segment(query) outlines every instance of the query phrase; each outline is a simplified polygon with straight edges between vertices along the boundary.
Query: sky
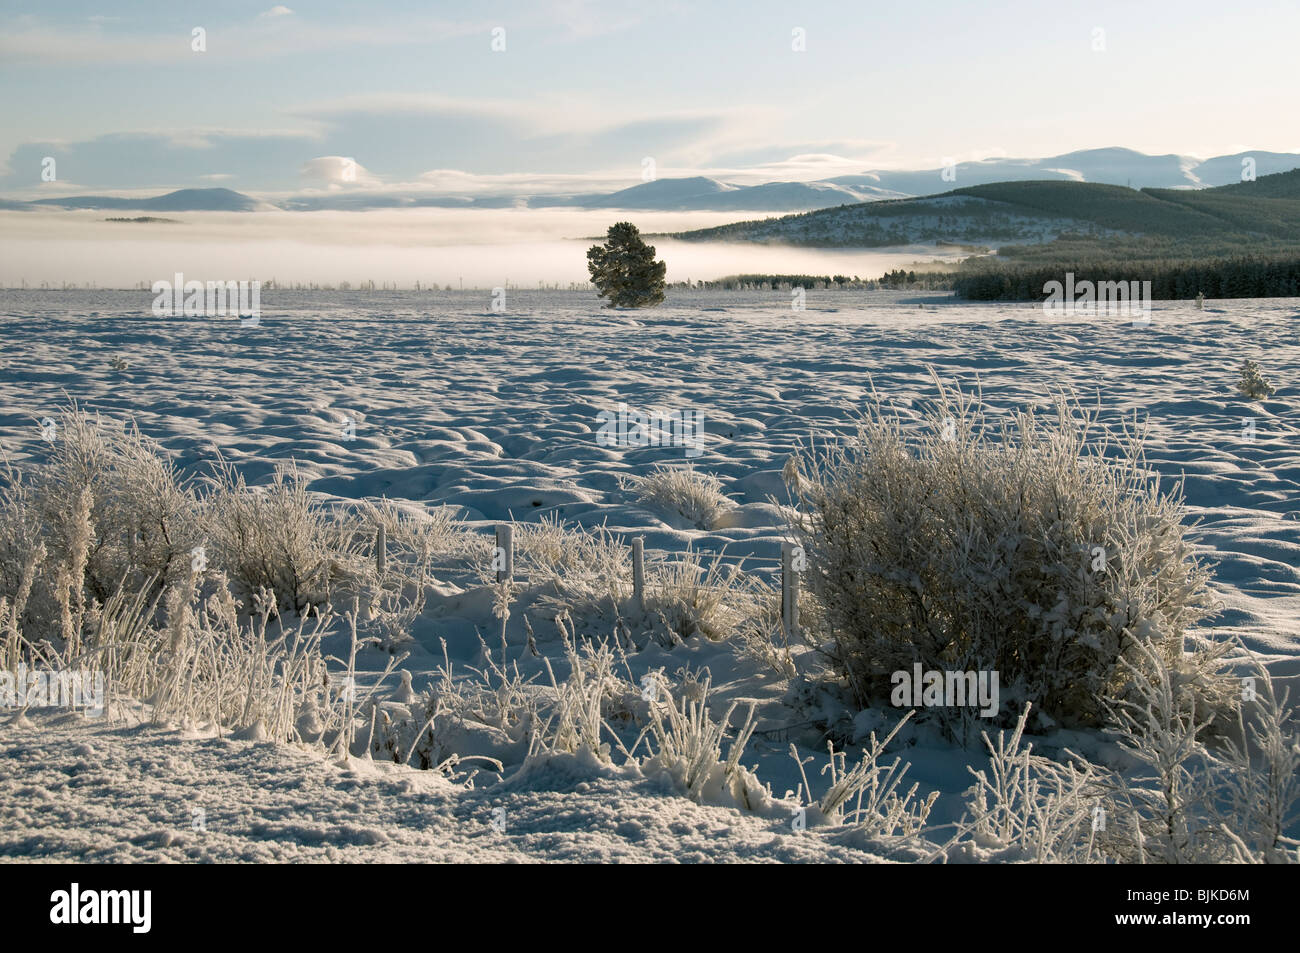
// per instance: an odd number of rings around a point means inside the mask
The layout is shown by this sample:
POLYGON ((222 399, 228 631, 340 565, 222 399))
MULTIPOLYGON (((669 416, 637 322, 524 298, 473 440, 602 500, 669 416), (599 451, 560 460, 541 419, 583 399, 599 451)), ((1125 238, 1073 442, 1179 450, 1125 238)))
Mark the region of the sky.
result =
POLYGON ((638 184, 650 158, 657 178, 704 174, 739 183, 815 179, 882 168, 923 168, 993 156, 1036 157, 1109 146, 1206 157, 1255 150, 1300 152, 1300 73, 1294 66, 1300 18, 1296 2, 1110 2, 928 0, 924 3, 623 0, 543 0, 520 2, 186 2, 0 2, 0 196, 222 186, 266 197, 314 190, 415 188, 471 193, 606 190, 638 184), (56 181, 41 181, 44 157, 56 158, 56 181))

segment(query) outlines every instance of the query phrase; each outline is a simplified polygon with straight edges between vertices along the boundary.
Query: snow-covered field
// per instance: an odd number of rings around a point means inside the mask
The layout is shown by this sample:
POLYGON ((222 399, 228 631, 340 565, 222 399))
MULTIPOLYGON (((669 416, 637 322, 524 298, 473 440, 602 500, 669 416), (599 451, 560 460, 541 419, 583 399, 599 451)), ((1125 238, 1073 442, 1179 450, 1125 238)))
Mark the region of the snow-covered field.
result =
MULTIPOLYGON (((488 293, 266 293, 259 327, 242 327, 236 318, 154 317, 149 293, 0 291, 0 447, 17 464, 45 454, 39 423, 71 400, 109 416, 130 416, 186 470, 200 473, 218 451, 257 484, 279 464, 292 459, 324 500, 384 497, 427 511, 448 507, 486 537, 497 522, 557 519, 645 539, 647 553, 719 552, 763 578, 775 571, 784 534, 782 466, 801 440, 845 433, 872 388, 902 408, 936 396, 929 372, 974 388, 993 409, 1049 405, 1052 388, 1068 387, 1114 422, 1135 412, 1150 420, 1149 460, 1165 477, 1186 476, 1186 497, 1224 609, 1213 630, 1237 636, 1300 696, 1300 300, 1157 303, 1149 327, 1112 317, 1050 317, 1028 306, 974 306, 897 294, 810 291, 805 311, 791 311, 789 292, 671 292, 665 305, 649 311, 607 311, 588 293, 510 291, 500 313, 488 293), (638 501, 624 483, 662 463, 686 463, 717 476, 733 506, 709 530, 638 501), (620 406, 698 412, 706 434, 702 448, 601 446, 599 414, 620 406), (1232 388, 1246 357, 1257 360, 1278 391, 1263 402, 1245 402, 1232 388), (1243 417, 1253 419, 1253 440, 1243 439, 1243 417)), ((356 760, 345 765, 308 751, 149 726, 34 715, 30 724, 0 728, 0 856, 56 860, 875 860, 888 852, 853 832, 799 833, 781 804, 757 812, 694 804, 661 777, 560 757, 500 784, 481 772, 470 791, 430 771, 356 760)), ((786 679, 726 641, 695 638, 671 648, 650 644, 626 657, 634 684, 650 671, 709 670, 716 716, 734 701, 755 703, 759 725, 741 759, 778 799, 802 780, 787 749, 797 742, 815 790, 824 790, 825 744, 788 697, 786 679)), ((446 655, 456 672, 484 664, 480 633, 501 659, 490 589, 449 567, 411 627, 403 663, 417 691, 427 688, 446 655)), ((910 736, 908 782, 940 794, 929 822, 956 822, 981 752, 956 748, 922 732, 910 736)), ((564 654, 557 630, 525 587, 508 620, 506 657, 545 682, 541 660, 528 653, 525 617, 533 623, 539 652, 562 674, 564 654)), ((389 655, 367 648, 357 661, 363 684, 381 672, 389 655)), ((1074 736, 1041 742, 1086 749, 1089 741, 1074 736)), ((343 634, 326 647, 345 656, 343 634)), ((390 676, 379 697, 398 690, 390 676)))

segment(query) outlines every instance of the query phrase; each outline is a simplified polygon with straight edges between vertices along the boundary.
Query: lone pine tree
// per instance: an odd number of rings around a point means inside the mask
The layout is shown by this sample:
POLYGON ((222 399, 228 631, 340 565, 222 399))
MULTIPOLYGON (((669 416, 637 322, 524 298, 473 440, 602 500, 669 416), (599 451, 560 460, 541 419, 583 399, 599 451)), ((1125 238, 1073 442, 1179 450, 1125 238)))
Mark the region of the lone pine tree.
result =
POLYGON ((642 239, 637 228, 630 223, 622 222, 609 227, 606 244, 592 246, 587 253, 589 273, 600 297, 610 298, 607 307, 647 307, 656 305, 664 301, 666 262, 655 260, 655 248, 646 244, 642 239))

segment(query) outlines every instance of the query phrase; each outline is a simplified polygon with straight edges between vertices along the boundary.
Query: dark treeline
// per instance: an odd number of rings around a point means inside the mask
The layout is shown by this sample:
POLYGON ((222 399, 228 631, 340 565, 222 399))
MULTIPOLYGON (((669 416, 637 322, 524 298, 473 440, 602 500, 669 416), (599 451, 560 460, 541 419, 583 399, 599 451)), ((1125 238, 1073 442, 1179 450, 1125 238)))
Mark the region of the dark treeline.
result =
POLYGON ((765 286, 773 290, 786 289, 794 287, 802 287, 808 290, 826 288, 833 284, 840 286, 862 284, 857 276, 850 277, 841 275, 829 276, 825 275, 779 274, 740 274, 718 280, 726 286, 734 285, 739 286, 760 287, 765 286))
POLYGON ((1169 261, 1087 261, 1070 264, 1001 265, 984 260, 969 262, 951 278, 958 297, 980 301, 1033 301, 1046 299, 1045 285, 1051 281, 1064 282, 1067 272, 1073 273, 1076 286, 1083 281, 1151 281, 1151 298, 1158 300, 1189 300, 1203 293, 1207 298, 1300 297, 1300 257, 1243 256, 1213 260, 1169 261))
POLYGON ((835 275, 749 274, 735 275, 711 281, 687 282, 675 286, 713 290, 788 290, 799 286, 807 290, 847 289, 868 290, 887 289, 900 290, 951 290, 954 276, 950 273, 906 271, 898 269, 887 273, 878 279, 867 279, 856 276, 835 275))
POLYGON ((878 281, 878 285, 883 288, 898 290, 952 290, 954 286, 954 275, 946 272, 919 272, 898 269, 885 273, 878 281))

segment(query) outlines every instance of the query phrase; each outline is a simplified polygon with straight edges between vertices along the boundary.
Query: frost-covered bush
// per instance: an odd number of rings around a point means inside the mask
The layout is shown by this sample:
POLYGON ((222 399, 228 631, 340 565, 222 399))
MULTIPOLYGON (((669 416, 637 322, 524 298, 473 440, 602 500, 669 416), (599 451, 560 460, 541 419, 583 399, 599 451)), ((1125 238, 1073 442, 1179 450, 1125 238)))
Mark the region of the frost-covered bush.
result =
POLYGON ((260 608, 254 604, 268 592, 272 606, 302 612, 341 597, 364 596, 367 624, 395 640, 419 611, 432 555, 463 555, 467 538, 448 511, 411 515, 386 502, 359 502, 350 511, 331 507, 314 498, 293 466, 278 467, 269 486, 251 487, 231 464, 220 460, 212 476, 197 486, 177 473, 166 452, 133 425, 87 412, 72 404, 45 426, 50 445, 45 457, 27 468, 8 466, 0 476, 0 651, 12 662, 53 652, 69 661, 83 649, 89 613, 105 606, 117 593, 142 594, 159 614, 167 608, 163 593, 192 584, 206 573, 223 573, 246 614, 260 608), (380 569, 374 536, 381 525, 389 538, 387 568, 380 569))
POLYGON ((608 721, 625 707, 625 695, 634 690, 631 682, 615 674, 616 665, 627 661, 620 651, 605 641, 585 641, 577 646, 564 620, 560 622, 569 676, 558 680, 549 659, 542 660, 549 685, 535 685, 535 676, 522 677, 515 662, 496 661, 483 643, 483 667, 467 667, 464 676, 453 676, 444 641, 444 662, 427 694, 420 697, 420 720, 386 727, 385 734, 394 739, 382 745, 385 756, 417 767, 448 769, 463 761, 487 762, 499 773, 505 763, 525 766, 559 756, 580 755, 590 764, 610 765, 615 748, 627 759, 632 756, 608 721), (413 737, 407 729, 414 726, 418 729, 413 737))
POLYGON ((183 482, 163 451, 134 425, 88 413, 74 405, 61 412, 49 456, 32 477, 33 498, 43 524, 50 555, 56 562, 79 556, 79 502, 83 493, 90 493, 90 539, 86 542, 84 578, 90 596, 102 602, 122 585, 133 591, 152 577, 160 589, 184 576, 189 570, 190 551, 200 536, 196 498, 191 488, 183 482))
POLYGON ((801 792, 815 809, 807 820, 813 825, 850 825, 873 837, 888 838, 912 838, 921 833, 938 796, 937 790, 919 802, 915 800, 918 784, 914 783, 901 794, 899 788, 910 766, 896 756, 888 765, 881 762, 881 755, 913 713, 908 711, 882 739, 878 740, 874 731, 870 735, 868 746, 862 750, 862 759, 850 769, 847 765, 847 753, 835 750, 833 744, 828 743, 829 759, 821 773, 829 776, 829 789, 812 805, 812 787, 803 766, 812 759, 802 759, 794 745, 789 746, 791 755, 798 765, 802 778, 801 792))
MULTIPOLYGON (((1119 437, 1063 396, 1056 398, 1053 417, 1043 421, 1033 410, 1016 413, 995 428, 974 400, 941 387, 939 403, 914 431, 877 401, 860 423, 855 440, 802 459, 795 531, 806 550, 809 582, 824 607, 831 637, 825 651, 859 706, 889 702, 892 672, 913 670, 999 672, 1002 722, 1010 720, 1008 701, 1032 700, 1042 725, 1099 725, 1104 719, 1103 697, 1123 693, 1134 674, 1120 662, 1146 645, 1172 663, 1183 656, 1185 633, 1211 609, 1207 575, 1184 532, 1180 487, 1164 494, 1144 464, 1141 431, 1127 430, 1119 437)), ((1193 656, 1202 684, 1213 685, 1212 659, 1193 656)), ((961 713, 936 709, 950 724, 961 713)))
POLYGON ((670 644, 697 636, 717 642, 734 634, 745 621, 758 615, 765 600, 766 593, 761 584, 718 555, 708 560, 698 551, 688 549, 670 559, 661 558, 647 560, 646 618, 650 621, 652 630, 661 640, 670 644))
POLYGON ((577 649, 566 633, 565 642, 566 656, 570 669, 569 679, 558 683, 548 660, 544 660, 554 695, 554 703, 546 723, 539 735, 549 753, 574 753, 584 750, 601 762, 610 762, 611 745, 606 736, 619 744, 617 736, 606 723, 607 702, 621 690, 620 679, 615 672, 617 653, 605 642, 594 644, 586 641, 577 649))
POLYGON ((0 598, 4 598, 30 644, 47 641, 77 648, 83 614, 92 603, 102 604, 119 589, 150 588, 154 596, 189 573, 190 552, 202 533, 197 497, 176 472, 164 453, 134 427, 84 412, 74 405, 62 410, 49 428, 50 446, 45 459, 25 473, 8 467, 0 485, 0 598))
POLYGON ((356 565, 356 552, 341 521, 309 496, 304 482, 292 468, 278 468, 270 486, 251 488, 231 465, 222 462, 203 493, 180 477, 164 451, 134 426, 87 413, 74 405, 59 414, 48 457, 23 478, 11 472, 0 500, 0 596, 22 609, 24 630, 29 640, 59 638, 66 644, 78 636, 81 614, 92 604, 104 605, 118 590, 133 593, 148 587, 154 597, 186 580, 194 570, 225 570, 244 603, 266 588, 283 607, 299 610, 325 602, 334 584, 356 565))
POLYGON ((524 678, 515 663, 497 662, 483 646, 484 667, 467 667, 464 675, 455 675, 443 641, 444 662, 435 669, 436 679, 424 693, 413 692, 409 673, 401 670, 402 686, 392 699, 370 715, 376 726, 368 748, 374 757, 424 770, 438 770, 451 776, 462 761, 475 765, 466 771, 470 782, 480 770, 501 771, 503 759, 517 764, 538 743, 540 699, 532 678, 524 678))
POLYGON ((1090 862, 1102 859, 1097 840, 1099 832, 1105 832, 1109 802, 1102 797, 1106 789, 1093 766, 1078 758, 1061 763, 1033 754, 1033 745, 1021 743, 1031 706, 1026 704, 1008 738, 1006 730, 999 732, 995 744, 985 732, 981 735, 990 757, 988 771, 967 767, 977 782, 967 791, 969 820, 963 825, 962 835, 971 835, 971 843, 980 848, 999 852, 1002 858, 1048 862, 1090 862))
POLYGON ((248 487, 241 472, 223 460, 209 481, 209 492, 204 501, 205 558, 225 570, 245 598, 264 590, 272 593, 279 607, 299 612, 327 602, 332 588, 362 571, 361 546, 344 517, 328 510, 310 496, 304 479, 294 466, 277 465, 269 485, 248 487))
POLYGON ((163 642, 153 647, 153 661, 143 667, 145 677, 153 676, 154 691, 142 685, 134 694, 152 701, 154 720, 208 724, 245 732, 251 737, 288 741, 298 740, 298 725, 310 702, 328 709, 331 700, 318 642, 324 630, 321 619, 300 621, 295 627, 271 631, 266 611, 241 621, 237 602, 219 578, 203 592, 188 593, 179 587, 168 590, 166 626, 155 634, 163 642))
POLYGON ((1257 363, 1247 358, 1241 366, 1240 375, 1236 388, 1241 395, 1252 400, 1257 400, 1265 398, 1273 394, 1274 389, 1266 378, 1264 378, 1257 363))
POLYGON ((108 711, 116 717, 130 700, 147 703, 148 716, 155 724, 170 724, 217 733, 237 731, 251 738, 288 742, 305 740, 302 728, 319 714, 338 731, 342 712, 338 692, 331 690, 319 644, 327 621, 318 617, 289 628, 270 623, 268 612, 244 614, 219 572, 200 579, 196 573, 174 584, 158 597, 148 585, 133 593, 120 588, 103 604, 93 604, 85 613, 84 638, 76 655, 71 642, 67 651, 46 656, 42 661, 56 670, 86 668, 102 673, 108 711))
POLYGON ((48 627, 53 616, 51 607, 29 608, 34 592, 39 600, 43 595, 53 603, 43 572, 48 554, 41 518, 34 504, 30 487, 22 482, 22 474, 10 467, 4 474, 4 485, 0 487, 0 626, 3 630, 3 653, 0 658, 5 670, 12 671, 19 661, 31 655, 29 641, 53 634, 48 627))
POLYGON ((1224 827, 1234 832, 1232 849, 1235 859, 1260 860, 1269 863, 1300 862, 1300 840, 1286 835, 1300 824, 1300 727, 1295 710, 1288 707, 1288 691, 1276 687, 1266 667, 1257 663, 1255 675, 1251 677, 1252 717, 1246 717, 1247 704, 1240 706, 1237 737, 1228 741, 1221 755, 1224 767, 1222 781, 1227 793, 1227 808, 1220 815, 1224 827))
POLYGON ((722 749, 738 704, 733 701, 719 721, 713 721, 707 702, 712 680, 705 678, 698 700, 683 696, 675 700, 665 688, 650 706, 650 723, 647 730, 652 752, 641 767, 649 775, 663 774, 672 779, 687 796, 698 803, 729 803, 747 810, 756 810, 767 805, 768 792, 739 761, 756 725, 753 705, 748 709, 744 722, 737 728, 724 759, 722 749))
POLYGON ((335 554, 344 590, 358 598, 360 621, 366 637, 376 639, 380 646, 392 652, 412 640, 411 628, 424 611, 428 586, 435 582, 434 561, 449 562, 468 559, 475 547, 471 536, 447 506, 427 512, 420 506, 404 506, 388 499, 358 501, 338 516, 344 524, 343 549, 335 554))
POLYGON ((1203 700, 1184 669, 1170 663, 1153 647, 1141 645, 1134 661, 1120 660, 1134 677, 1126 698, 1108 698, 1106 733, 1119 747, 1101 763, 1089 763, 1066 749, 1060 761, 1036 755, 1023 739, 1029 709, 1024 709, 1010 737, 1000 731, 995 742, 983 735, 990 757, 988 770, 969 769, 978 783, 967 792, 967 816, 957 825, 958 835, 944 848, 982 860, 1029 860, 1037 862, 1201 863, 1300 863, 1300 841, 1293 836, 1300 819, 1300 734, 1284 693, 1276 694, 1269 673, 1256 661, 1257 698, 1236 704, 1239 735, 1235 738, 1216 737, 1198 711, 1203 700))
POLYGON ((715 528, 722 515, 732 504, 722 492, 721 481, 713 474, 696 470, 691 466, 660 465, 645 475, 630 475, 624 480, 639 500, 661 510, 681 517, 697 528, 707 530, 715 528))
MULTIPOLYGON (((588 530, 568 524, 557 517, 544 519, 536 523, 514 524, 515 572, 533 584, 550 585, 554 591, 552 597, 544 600, 557 611, 573 606, 576 614, 599 613, 621 608, 632 595, 630 548, 623 539, 603 527, 588 530)), ((483 577, 487 581, 491 575, 485 562, 483 577)))
POLYGON ((1133 691, 1112 703, 1111 724, 1120 744, 1137 766, 1120 776, 1116 797, 1116 815, 1126 824, 1109 841, 1109 851, 1127 862, 1181 863, 1196 862, 1222 862, 1228 859, 1227 835, 1207 821, 1216 767, 1202 740, 1210 723, 1199 715, 1196 695, 1150 646, 1139 646, 1135 663, 1123 658, 1120 664, 1133 673, 1133 691))
POLYGON ((562 615, 572 618, 584 629, 614 625, 636 634, 648 633, 663 644, 673 644, 698 635, 715 641, 730 636, 761 605, 762 589, 759 583, 719 557, 707 561, 702 553, 689 549, 672 557, 648 553, 645 567, 646 583, 644 608, 634 602, 630 544, 601 526, 589 531, 552 519, 535 523, 515 525, 516 571, 532 585, 545 585, 552 590, 537 601, 554 619, 562 615))
POLYGON ((773 593, 765 599, 759 599, 754 610, 736 629, 735 648, 740 655, 758 662, 779 675, 787 678, 795 676, 797 671, 794 660, 793 648, 781 617, 779 594, 773 593))
POLYGON ((440 507, 427 511, 420 505, 402 504, 385 498, 377 500, 358 500, 347 515, 349 525, 354 535, 349 541, 352 547, 367 553, 367 564, 382 573, 376 561, 377 531, 382 528, 386 570, 392 575, 412 579, 421 578, 421 572, 430 570, 434 560, 461 560, 480 555, 474 539, 466 530, 463 522, 456 518, 451 507, 440 507))

